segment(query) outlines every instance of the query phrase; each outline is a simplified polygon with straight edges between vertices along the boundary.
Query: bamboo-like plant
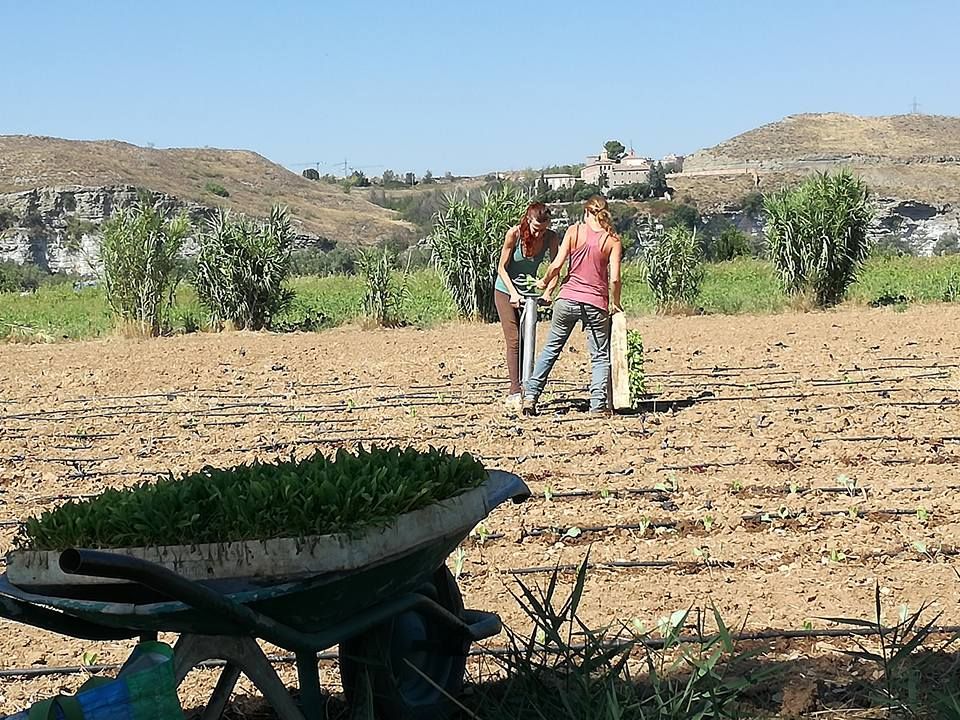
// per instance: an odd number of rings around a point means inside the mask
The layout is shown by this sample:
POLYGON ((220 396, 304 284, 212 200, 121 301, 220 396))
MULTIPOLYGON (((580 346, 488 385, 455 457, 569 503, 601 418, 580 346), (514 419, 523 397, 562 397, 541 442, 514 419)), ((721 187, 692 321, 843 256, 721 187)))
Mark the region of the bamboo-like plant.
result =
POLYGON ((212 327, 222 327, 228 320, 238 329, 260 330, 270 326, 271 321, 291 303, 294 294, 284 284, 289 272, 293 235, 286 210, 275 206, 266 222, 256 221, 219 209, 206 223, 200 235, 195 284, 200 302, 209 312, 212 327))
POLYGON ((489 192, 484 192, 477 204, 464 197, 445 197, 446 208, 438 214, 432 238, 432 257, 441 279, 451 295, 461 316, 469 319, 496 320, 496 314, 493 303, 497 264, 504 237, 508 229, 520 220, 529 200, 522 190, 508 186, 489 192))
POLYGON ((138 331, 150 335, 158 335, 167 329, 175 292, 181 278, 177 258, 190 228, 188 217, 183 212, 174 216, 160 203, 144 192, 132 206, 118 209, 104 225, 100 249, 106 298, 111 309, 116 315, 135 326, 138 331))
POLYGON ((867 233, 873 214, 870 192, 865 183, 844 168, 836 173, 820 173, 793 188, 784 188, 766 197, 764 203, 766 218, 765 235, 770 255, 786 292, 792 295, 806 295, 819 307, 831 306, 841 301, 847 289, 854 281, 868 251, 867 233))
POLYGON ((676 225, 659 234, 645 254, 645 264, 648 283, 653 293, 656 306, 659 312, 673 312, 691 307, 697 298, 704 276, 703 259, 696 232, 683 225, 676 225))
POLYGON ((357 261, 358 271, 365 281, 366 291, 363 302, 363 313, 379 327, 388 327, 400 324, 403 304, 409 295, 406 282, 406 272, 401 280, 395 279, 396 259, 386 247, 379 250, 361 251, 357 261))

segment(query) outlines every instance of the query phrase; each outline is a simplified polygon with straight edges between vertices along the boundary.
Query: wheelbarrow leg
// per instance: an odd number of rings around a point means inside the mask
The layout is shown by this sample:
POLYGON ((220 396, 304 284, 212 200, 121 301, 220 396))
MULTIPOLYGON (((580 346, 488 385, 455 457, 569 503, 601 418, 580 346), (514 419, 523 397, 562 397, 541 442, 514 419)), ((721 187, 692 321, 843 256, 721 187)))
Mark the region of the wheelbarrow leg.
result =
POLYGON ((296 661, 300 693, 300 706, 306 720, 321 720, 323 705, 320 687, 318 662, 316 653, 310 653, 296 652, 296 661))
MULTIPOLYGON (((182 634, 176 644, 174 650, 174 666, 175 680, 178 686, 193 668, 208 660, 225 660, 227 664, 222 673, 215 690, 202 716, 202 720, 215 720, 220 717, 241 672, 250 679, 276 713, 280 720, 305 720, 304 715, 297 706, 260 647, 254 639, 247 637, 182 634)), ((306 711, 319 713, 319 705, 306 711)))

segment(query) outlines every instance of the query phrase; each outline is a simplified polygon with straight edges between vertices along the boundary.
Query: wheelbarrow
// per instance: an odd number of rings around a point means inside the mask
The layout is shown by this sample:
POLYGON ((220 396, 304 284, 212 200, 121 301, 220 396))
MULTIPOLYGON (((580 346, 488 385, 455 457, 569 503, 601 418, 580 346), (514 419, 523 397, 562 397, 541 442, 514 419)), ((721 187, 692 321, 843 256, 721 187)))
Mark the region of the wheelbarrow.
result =
MULTIPOLYGON (((202 715, 203 720, 219 719, 242 672, 252 681, 281 720, 320 720, 323 714, 317 653, 339 644, 340 674, 348 703, 371 697, 377 716, 386 720, 440 718, 450 714, 463 683, 469 645, 501 632, 501 621, 495 613, 465 609, 456 580, 445 564, 446 558, 495 507, 509 499, 520 503, 530 495, 527 486, 515 475, 491 470, 482 486, 451 499, 398 517, 390 527, 369 530, 354 536, 327 535, 297 541, 301 553, 285 563, 276 555, 270 571, 246 576, 238 571, 204 581, 184 553, 203 559, 208 569, 220 559, 234 557, 226 547, 195 546, 178 553, 158 553, 152 562, 132 552, 76 549, 46 554, 10 553, 7 572, 0 576, 0 617, 76 638, 92 640, 155 639, 158 632, 179 633, 174 649, 174 669, 178 685, 192 669, 209 660, 226 661, 202 715), (264 640, 296 654, 300 703, 295 702, 256 640, 264 640)), ((267 552, 272 541, 248 544, 247 554, 267 552)), ((227 562, 233 569, 244 563, 227 562)))

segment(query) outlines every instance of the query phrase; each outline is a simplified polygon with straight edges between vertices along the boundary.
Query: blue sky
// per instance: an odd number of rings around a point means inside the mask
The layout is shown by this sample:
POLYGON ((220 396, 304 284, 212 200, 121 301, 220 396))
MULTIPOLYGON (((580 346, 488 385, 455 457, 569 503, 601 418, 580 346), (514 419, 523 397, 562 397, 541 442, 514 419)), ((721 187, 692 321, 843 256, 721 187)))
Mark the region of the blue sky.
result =
POLYGON ((384 170, 469 174, 577 161, 615 137, 644 154, 688 153, 790 113, 829 111, 874 115, 905 113, 916 96, 922 112, 960 116, 960 55, 955 48, 960 2, 925 0, 686 1, 535 2, 380 2, 124 1, 90 2, 0 0, 0 134, 36 134, 81 139, 117 139, 162 147, 210 146, 251 149, 287 166, 316 162, 364 167, 370 175, 384 170))

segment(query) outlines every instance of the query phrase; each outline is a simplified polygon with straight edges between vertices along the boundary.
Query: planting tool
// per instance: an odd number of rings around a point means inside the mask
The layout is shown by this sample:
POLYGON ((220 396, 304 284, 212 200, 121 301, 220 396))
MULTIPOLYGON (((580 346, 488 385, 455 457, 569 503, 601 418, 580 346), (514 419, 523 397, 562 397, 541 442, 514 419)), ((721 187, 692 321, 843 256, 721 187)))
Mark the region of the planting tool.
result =
POLYGON ((524 300, 521 312, 519 354, 521 374, 521 383, 525 383, 533 374, 536 352, 536 330, 540 310, 547 304, 541 299, 542 292, 535 286, 535 279, 524 286, 518 285, 518 292, 524 300))
POLYGON ((188 547, 138 548, 106 551, 79 549, 43 553, 17 550, 8 557, 8 570, 0 578, 0 617, 72 637, 95 640, 155 639, 157 632, 180 633, 174 648, 175 677, 178 685, 192 668, 212 659, 227 661, 201 718, 211 720, 220 717, 241 672, 255 684, 281 720, 319 720, 323 715, 317 653, 339 644, 341 676, 348 702, 372 702, 380 719, 439 718, 450 712, 462 684, 469 644, 497 634, 502 626, 495 613, 465 609, 456 581, 444 561, 479 522, 504 501, 523 502, 531 493, 516 475, 490 470, 484 484, 450 499, 398 516, 391 525, 346 535, 188 547), (300 703, 294 701, 258 644, 258 638, 296 653, 300 703))

